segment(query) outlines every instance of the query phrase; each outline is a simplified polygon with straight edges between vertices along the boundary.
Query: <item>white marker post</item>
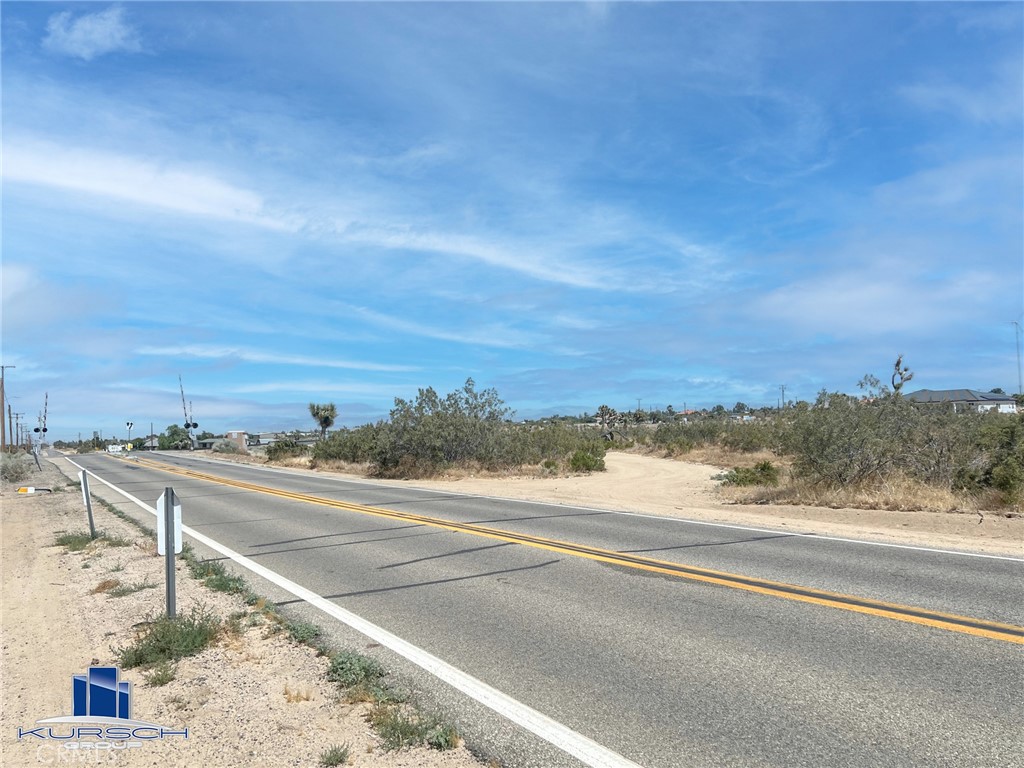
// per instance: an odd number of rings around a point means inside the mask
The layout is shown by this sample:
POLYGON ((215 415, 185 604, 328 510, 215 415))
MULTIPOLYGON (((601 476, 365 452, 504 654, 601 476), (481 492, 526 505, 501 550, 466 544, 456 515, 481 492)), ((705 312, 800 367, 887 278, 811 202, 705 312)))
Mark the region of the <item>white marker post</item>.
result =
POLYGON ((158 554, 165 556, 166 597, 167 613, 168 618, 175 618, 175 555, 182 551, 182 526, 181 507, 171 487, 166 487, 164 492, 158 499, 156 505, 157 514, 158 554))
POLYGON ((87 471, 83 470, 79 472, 79 477, 82 489, 84 503, 86 507, 90 531, 90 538, 96 540, 96 532, 91 502, 87 471))

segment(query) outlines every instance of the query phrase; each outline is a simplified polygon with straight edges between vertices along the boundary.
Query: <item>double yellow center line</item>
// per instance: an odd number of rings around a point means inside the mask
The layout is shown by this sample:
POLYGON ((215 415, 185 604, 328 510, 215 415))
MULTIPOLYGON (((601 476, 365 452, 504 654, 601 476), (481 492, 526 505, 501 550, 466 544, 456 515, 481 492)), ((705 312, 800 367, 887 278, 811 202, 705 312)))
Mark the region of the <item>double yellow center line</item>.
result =
POLYGON ((761 594, 825 606, 1018 644, 1024 644, 1024 627, 934 611, 794 585, 665 561, 468 523, 357 504, 274 488, 162 464, 149 459, 138 458, 134 461, 142 466, 190 478, 301 502, 314 504, 421 525, 509 542, 625 567, 733 588, 761 594))

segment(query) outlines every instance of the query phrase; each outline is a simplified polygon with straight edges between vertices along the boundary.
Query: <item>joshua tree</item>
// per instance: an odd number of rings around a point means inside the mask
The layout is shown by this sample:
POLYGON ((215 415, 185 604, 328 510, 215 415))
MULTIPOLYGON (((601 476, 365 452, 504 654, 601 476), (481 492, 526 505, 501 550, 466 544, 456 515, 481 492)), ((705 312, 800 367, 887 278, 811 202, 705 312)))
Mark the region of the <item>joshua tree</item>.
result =
POLYGON ((335 404, 331 403, 324 404, 310 403, 309 408, 310 414, 317 423, 320 429, 320 439, 324 439, 329 428, 333 425, 337 415, 337 410, 335 404))
POLYGON ((899 353, 894 366, 894 372, 892 376, 893 394, 896 396, 900 396, 903 385, 913 378, 914 374, 910 371, 908 366, 903 366, 903 355, 899 353))

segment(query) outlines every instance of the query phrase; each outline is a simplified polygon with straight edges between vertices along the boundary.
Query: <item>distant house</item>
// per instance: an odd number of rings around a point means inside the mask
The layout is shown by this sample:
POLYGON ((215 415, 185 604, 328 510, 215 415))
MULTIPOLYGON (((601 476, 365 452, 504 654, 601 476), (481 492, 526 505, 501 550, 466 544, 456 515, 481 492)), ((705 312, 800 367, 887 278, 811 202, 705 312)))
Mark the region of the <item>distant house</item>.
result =
POLYGON ((250 447, 265 448, 284 440, 295 440, 301 445, 310 446, 315 444, 319 438, 319 432, 293 432, 289 433, 281 432, 258 432, 246 434, 247 444, 250 447))
POLYGON ((950 403, 955 410, 968 409, 979 411, 993 411, 1012 414, 1018 412, 1017 402, 1013 397, 1008 395, 988 392, 981 392, 969 389, 935 390, 922 389, 908 394, 907 399, 917 403, 934 404, 950 403))
POLYGON ((225 439, 229 441, 244 452, 247 448, 249 437, 245 431, 235 430, 226 432, 225 439))
POLYGON ((251 447, 267 447, 287 437, 283 433, 271 432, 259 432, 248 435, 247 445, 251 447))

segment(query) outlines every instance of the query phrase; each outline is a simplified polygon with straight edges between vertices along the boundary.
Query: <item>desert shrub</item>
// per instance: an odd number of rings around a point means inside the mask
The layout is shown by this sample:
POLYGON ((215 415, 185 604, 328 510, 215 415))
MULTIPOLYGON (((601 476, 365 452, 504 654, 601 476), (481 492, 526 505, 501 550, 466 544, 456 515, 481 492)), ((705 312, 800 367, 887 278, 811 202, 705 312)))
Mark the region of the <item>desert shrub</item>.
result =
POLYGON ((510 412, 492 388, 478 392, 472 379, 468 379, 463 387, 441 399, 432 388, 420 389, 415 400, 411 402, 398 398, 390 414, 389 428, 379 433, 372 459, 380 474, 388 474, 405 460, 421 467, 429 467, 436 471, 453 464, 473 462, 489 468, 501 465, 508 455, 508 433, 504 423, 510 412))
POLYGON ((494 389, 477 390, 472 378, 462 388, 441 398, 432 388, 420 389, 414 401, 396 399, 389 420, 338 431, 314 445, 312 453, 313 463, 339 460, 351 463, 370 463, 374 475, 391 478, 413 478, 437 475, 452 467, 470 467, 488 470, 499 470, 551 461, 557 466, 568 463, 575 452, 582 450, 594 456, 595 466, 603 463, 605 445, 596 429, 580 429, 558 422, 541 425, 516 425, 509 421, 510 412, 494 389))
POLYGON ((602 471, 606 468, 603 456, 596 456, 592 453, 584 449, 578 449, 572 455, 569 462, 570 469, 574 472, 583 472, 602 471))
POLYGON ((736 467, 719 477, 724 485, 744 486, 779 486, 779 469, 769 461, 763 461, 758 463, 753 467, 736 467))
POLYGON ((607 445, 597 429, 582 429, 559 423, 552 423, 541 425, 521 425, 509 426, 510 438, 508 465, 526 465, 553 463, 546 465, 551 469, 563 462, 571 463, 571 459, 576 453, 581 451, 590 455, 600 464, 599 470, 604 470, 603 462, 607 445))
POLYGON ((1001 493, 1006 503, 1016 505, 1024 503, 1024 414, 1009 416, 987 413, 980 423, 978 434, 978 442, 984 452, 979 473, 980 485, 993 487, 1001 493))
POLYGON ((14 483, 20 483, 27 479, 31 471, 29 463, 27 459, 24 455, 18 455, 4 454, 0 459, 0 478, 7 482, 14 483))
POLYGON ((300 443, 296 440, 289 438, 285 438, 274 443, 267 447, 266 453, 269 460, 274 461, 303 456, 307 454, 308 448, 300 443))
POLYGON ((243 451, 236 443, 228 441, 223 441, 215 444, 212 450, 216 453, 231 455, 238 455, 243 453, 243 451))
POLYGON ((388 427, 386 422, 381 421, 374 424, 369 424, 353 429, 342 429, 332 433, 326 438, 317 442, 313 447, 312 452, 313 463, 334 460, 356 463, 369 462, 373 460, 375 447, 388 427))
POLYGON ((783 442, 784 447, 794 458, 794 471, 797 476, 816 484, 839 486, 882 477, 898 466, 908 444, 915 415, 915 406, 899 396, 889 396, 870 403, 844 394, 821 392, 814 406, 794 409, 791 423, 783 442))
MULTIPOLYGON (((709 418, 698 418, 690 421, 660 424, 649 437, 649 443, 657 448, 666 449, 671 446, 677 449, 682 446, 688 446, 687 451, 697 447, 719 444, 728 424, 721 419, 709 418)), ((629 436, 639 439, 644 439, 631 431, 629 436)))
POLYGON ((720 444, 724 447, 733 450, 746 453, 753 453, 764 450, 780 453, 782 447, 785 424, 778 417, 771 417, 752 421, 740 422, 730 422, 720 436, 720 444))

